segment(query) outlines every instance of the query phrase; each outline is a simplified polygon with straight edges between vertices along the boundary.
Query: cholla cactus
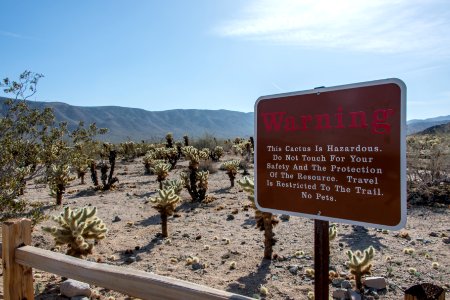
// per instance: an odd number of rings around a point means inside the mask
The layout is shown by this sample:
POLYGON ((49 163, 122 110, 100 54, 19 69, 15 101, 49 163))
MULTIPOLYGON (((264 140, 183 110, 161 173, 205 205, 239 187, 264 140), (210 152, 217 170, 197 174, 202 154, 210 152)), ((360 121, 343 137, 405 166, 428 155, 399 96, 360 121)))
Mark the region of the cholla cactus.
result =
POLYGON ((56 204, 60 206, 62 202, 62 198, 66 188, 70 181, 74 181, 75 177, 70 176, 70 166, 66 164, 62 164, 56 165, 57 164, 52 164, 47 171, 47 179, 50 189, 52 197, 53 195, 56 199, 56 204))
POLYGON ((182 172, 180 175, 183 185, 188 191, 193 201, 202 202, 205 198, 208 187, 208 183, 209 171, 198 171, 193 173, 191 169, 191 173, 182 172))
POLYGON ((331 241, 335 239, 337 235, 337 229, 335 225, 333 224, 334 225, 330 225, 328 233, 329 233, 329 241, 331 241))
POLYGON ((172 180, 165 180, 162 185, 163 187, 163 189, 173 189, 175 193, 175 194, 179 195, 181 192, 183 188, 183 181, 181 180, 174 179, 172 180))
POLYGON ((189 137, 186 135, 184 135, 183 138, 184 142, 184 146, 189 146, 189 137))
POLYGON ((88 171, 89 167, 89 161, 88 157, 79 151, 76 151, 73 156, 72 160, 72 164, 75 169, 78 178, 81 180, 81 184, 85 184, 85 175, 88 171))
POLYGON ((68 250, 65 254, 80 258, 92 253, 94 242, 105 238, 107 230, 106 226, 101 219, 96 216, 97 209, 95 207, 91 209, 86 207, 79 209, 72 210, 67 206, 62 213, 57 217, 53 217, 53 220, 59 224, 59 227, 55 226, 51 227, 42 227, 43 230, 53 235, 56 245, 61 245, 68 244, 68 250))
POLYGON ((266 212, 262 212, 256 208, 254 200, 254 181, 248 177, 244 177, 243 179, 238 182, 248 194, 248 199, 250 200, 255 211, 256 227, 263 231, 265 239, 264 244, 264 258, 268 259, 272 259, 273 248, 271 247, 276 244, 275 234, 273 233, 273 229, 279 222, 276 216, 271 213, 266 212))
POLYGON ((159 212, 161 217, 162 231, 162 236, 167 237, 168 235, 167 220, 169 216, 173 215, 175 208, 176 203, 180 200, 180 198, 173 189, 159 189, 158 192, 158 196, 154 198, 149 199, 155 209, 159 212))
POLYGON ((362 288, 362 284, 361 280, 362 276, 367 274, 371 274, 371 270, 372 264, 370 262, 374 256, 374 247, 370 246, 362 252, 359 250, 353 252, 349 249, 346 253, 349 258, 348 265, 350 271, 355 277, 356 289, 361 290, 362 288))
POLYGON ((173 135, 170 131, 168 134, 167 132, 166 139, 166 148, 172 148, 174 143, 173 136, 173 135))
POLYGON ((152 174, 151 168, 155 165, 154 164, 155 156, 153 151, 148 151, 144 156, 142 161, 144 165, 145 170, 145 174, 152 174))
POLYGON ((186 188, 191 196, 193 201, 201 201, 205 199, 206 193, 208 186, 208 178, 209 172, 205 171, 198 171, 199 167, 200 160, 204 160, 208 159, 209 155, 205 151, 201 151, 196 148, 192 146, 187 146, 182 148, 183 154, 190 160, 189 167, 190 173, 188 174, 184 172, 180 174, 183 184, 186 188))
POLYGON ((234 183, 236 175, 237 174, 240 163, 240 160, 231 160, 225 162, 221 165, 221 169, 224 169, 228 175, 230 180, 231 187, 234 187, 234 183))
POLYGON ((151 169, 153 173, 157 175, 157 180, 159 183, 159 188, 162 189, 162 183, 167 177, 169 175, 170 165, 163 162, 161 162, 152 167, 151 169))
POLYGON ((137 155, 136 148, 136 144, 132 141, 126 141, 128 142, 121 143, 119 144, 121 152, 121 153, 124 157, 124 159, 132 161, 137 155))
POLYGON ((223 155, 224 155, 224 150, 222 146, 217 146, 210 152, 210 156, 213 161, 218 162, 223 155))
POLYGON ((180 154, 177 148, 176 147, 172 147, 170 148, 166 148, 164 153, 165 157, 164 157, 167 162, 170 163, 170 168, 171 170, 174 169, 177 163, 180 156, 180 154))
POLYGON ((197 170, 199 166, 200 160, 204 160, 208 159, 209 155, 208 153, 202 150, 198 150, 198 149, 192 146, 184 146, 186 147, 182 147, 182 152, 185 157, 190 160, 189 167, 191 169, 197 170))

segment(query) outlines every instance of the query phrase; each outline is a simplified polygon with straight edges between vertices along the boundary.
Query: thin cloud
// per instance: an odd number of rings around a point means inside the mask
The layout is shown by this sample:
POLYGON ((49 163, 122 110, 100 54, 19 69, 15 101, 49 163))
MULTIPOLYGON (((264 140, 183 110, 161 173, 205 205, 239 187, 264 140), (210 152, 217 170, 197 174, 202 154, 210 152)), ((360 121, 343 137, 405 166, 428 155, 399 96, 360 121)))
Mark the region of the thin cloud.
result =
POLYGON ((0 30, 0 36, 2 36, 12 38, 18 39, 35 40, 39 40, 36 38, 32 37, 15 33, 6 31, 0 30))
POLYGON ((215 32, 221 36, 266 41, 275 43, 299 45, 307 47, 336 48, 369 52, 399 53, 425 51, 429 53, 450 55, 450 2, 439 0, 420 1, 416 0, 374 0, 370 1, 352 0, 258 0, 245 7, 238 18, 227 22, 216 28, 215 32))

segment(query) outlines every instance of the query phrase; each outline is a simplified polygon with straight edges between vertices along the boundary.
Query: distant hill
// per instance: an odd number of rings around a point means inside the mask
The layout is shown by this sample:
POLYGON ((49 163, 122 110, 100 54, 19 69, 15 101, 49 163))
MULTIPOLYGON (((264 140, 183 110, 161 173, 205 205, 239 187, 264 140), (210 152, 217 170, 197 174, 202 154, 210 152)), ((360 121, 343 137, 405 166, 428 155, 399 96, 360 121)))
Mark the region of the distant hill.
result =
POLYGON ((433 126, 426 129, 420 132, 416 133, 416 135, 424 135, 429 134, 427 135, 446 134, 450 134, 450 121, 449 123, 433 126))
POLYGON ((446 116, 443 116, 432 118, 421 120, 414 119, 407 122, 407 135, 412 134, 420 132, 428 128, 450 122, 450 115, 446 116))
MULTIPOLYGON (((179 139, 186 134, 192 138, 199 137, 210 134, 218 138, 248 137, 253 135, 253 128, 254 118, 253 113, 247 113, 225 110, 176 109, 164 111, 148 111, 141 109, 114 106, 86 107, 74 106, 59 102, 49 102, 27 101, 30 107, 38 108, 49 107, 53 109, 57 121, 67 121, 70 128, 75 128, 81 119, 87 124, 95 122, 98 127, 107 127, 110 131, 103 139, 113 142, 118 142, 130 139, 135 141, 161 139, 170 131, 174 134, 175 139, 179 139)), ((1 103, 7 98, 0 98, 1 103)))

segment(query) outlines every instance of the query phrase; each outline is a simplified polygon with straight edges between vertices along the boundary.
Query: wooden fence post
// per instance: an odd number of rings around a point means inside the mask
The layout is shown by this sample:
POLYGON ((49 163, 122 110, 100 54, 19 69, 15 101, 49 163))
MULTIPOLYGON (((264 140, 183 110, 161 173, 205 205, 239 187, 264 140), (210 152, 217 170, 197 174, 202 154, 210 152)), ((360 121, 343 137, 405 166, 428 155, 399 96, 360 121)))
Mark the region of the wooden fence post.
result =
POLYGON ((15 252, 18 247, 31 244, 31 221, 27 219, 17 219, 4 222, 2 226, 2 249, 3 271, 3 282, 4 296, 5 300, 15 300, 19 299, 26 300, 34 300, 34 295, 32 269, 33 268, 20 265, 15 262, 15 252))

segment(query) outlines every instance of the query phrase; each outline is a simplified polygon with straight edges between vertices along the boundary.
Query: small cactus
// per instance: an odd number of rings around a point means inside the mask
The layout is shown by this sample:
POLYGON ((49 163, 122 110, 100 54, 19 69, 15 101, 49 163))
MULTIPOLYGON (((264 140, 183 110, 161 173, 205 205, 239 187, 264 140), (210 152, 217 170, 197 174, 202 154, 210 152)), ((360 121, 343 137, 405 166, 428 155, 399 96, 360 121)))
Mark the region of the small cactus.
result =
POLYGON ((70 181, 74 181, 75 177, 70 176, 70 166, 66 164, 62 164, 58 165, 52 164, 48 170, 48 175, 47 179, 50 187, 51 195, 56 198, 56 204, 61 206, 62 202, 62 198, 66 188, 70 181))
POLYGON ((210 156, 213 161, 218 162, 223 155, 224 154, 224 150, 222 146, 217 146, 210 152, 210 156))
POLYGON ((184 185, 188 191, 193 201, 201 202, 205 199, 208 186, 208 178, 209 172, 205 171, 198 171, 200 162, 200 160, 204 160, 208 159, 209 154, 207 152, 199 150, 192 146, 186 146, 182 148, 182 153, 190 160, 189 167, 189 174, 184 172, 180 175, 184 185))
POLYGON ((172 148, 174 143, 173 136, 173 135, 170 131, 168 134, 167 132, 166 139, 166 148, 172 148))
POLYGON ((162 182, 168 177, 171 166, 170 164, 166 164, 166 163, 161 162, 152 167, 151 169, 153 173, 157 175, 157 180, 159 183, 159 188, 162 189, 163 187, 163 186, 162 182))
POLYGON ((346 253, 349 259, 348 266, 350 270, 351 274, 355 276, 356 287, 358 290, 362 290, 362 284, 361 279, 363 275, 370 274, 372 265, 370 262, 374 256, 374 247, 370 246, 362 252, 358 250, 353 252, 349 249, 346 253))
POLYGON ((404 248, 403 251, 404 254, 407 254, 412 255, 415 251, 415 249, 413 248, 404 248))
POLYGON ((206 152, 198 149, 192 146, 184 146, 186 147, 182 147, 182 152, 185 157, 190 160, 189 167, 191 169, 197 170, 199 166, 200 160, 204 160, 208 159, 209 155, 210 154, 206 152))
POLYGON ((248 194, 248 199, 250 200, 255 211, 256 226, 262 231, 264 231, 264 238, 265 236, 264 245, 264 258, 268 259, 272 259, 273 246, 276 242, 275 235, 273 232, 273 227, 275 227, 279 222, 276 216, 271 213, 266 212, 262 212, 257 209, 254 200, 254 184, 253 180, 248 177, 244 177, 243 179, 238 182, 241 186, 248 194))
POLYGON ((228 175, 230 180, 231 186, 232 187, 234 187, 234 184, 237 172, 240 164, 240 160, 231 160, 225 162, 221 165, 221 169, 224 169, 228 175))
POLYGON ((91 209, 86 207, 79 209, 72 210, 67 206, 62 213, 57 217, 53 217, 53 220, 57 222, 60 227, 55 226, 51 227, 42 227, 43 230, 53 235, 56 245, 61 245, 68 244, 68 249, 66 254, 72 256, 81 258, 82 257, 92 253, 94 242, 105 238, 107 230, 106 226, 101 219, 96 216, 97 209, 95 207, 91 209))
POLYGON ((337 229, 335 225, 331 225, 329 228, 329 241, 331 241, 335 239, 337 235, 337 229))
POLYGON ((175 194, 180 195, 181 192, 183 188, 183 182, 182 180, 174 179, 172 180, 165 180, 162 185, 163 189, 173 189, 175 193, 175 194))
POLYGON ((260 285, 260 294, 264 296, 267 296, 269 293, 269 289, 263 285, 260 285))
POLYGON ((175 193, 173 189, 162 189, 158 191, 158 196, 154 198, 149 199, 155 209, 159 212, 161 216, 162 234, 163 237, 168 237, 168 233, 167 220, 169 216, 173 215, 175 208, 176 203, 180 200, 180 197, 175 193))

